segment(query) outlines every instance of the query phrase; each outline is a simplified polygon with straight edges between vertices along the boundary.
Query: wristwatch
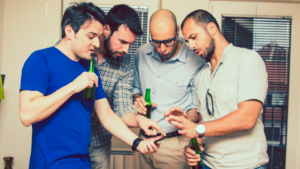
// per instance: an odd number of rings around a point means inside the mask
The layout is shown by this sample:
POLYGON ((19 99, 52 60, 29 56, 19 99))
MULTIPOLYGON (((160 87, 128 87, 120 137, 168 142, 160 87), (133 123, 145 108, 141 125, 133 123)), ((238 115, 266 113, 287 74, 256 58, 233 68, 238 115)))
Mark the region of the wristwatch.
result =
POLYGON ((202 138, 203 137, 206 130, 206 127, 201 123, 197 125, 195 129, 196 133, 198 134, 198 138, 202 138))
POLYGON ((137 138, 136 138, 133 143, 132 146, 132 151, 136 151, 137 148, 139 144, 143 139, 137 138))

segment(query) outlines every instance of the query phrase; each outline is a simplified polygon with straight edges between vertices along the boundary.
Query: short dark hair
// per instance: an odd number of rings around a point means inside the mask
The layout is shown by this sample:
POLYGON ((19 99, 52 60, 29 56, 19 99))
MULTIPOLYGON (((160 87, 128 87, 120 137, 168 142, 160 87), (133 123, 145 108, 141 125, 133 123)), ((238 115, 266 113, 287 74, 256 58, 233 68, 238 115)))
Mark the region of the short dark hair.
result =
POLYGON ((204 10, 196 10, 192 12, 186 16, 181 25, 181 28, 182 30, 187 19, 191 18, 192 17, 195 21, 197 23, 200 25, 203 25, 204 23, 205 27, 208 23, 213 22, 217 27, 220 32, 220 30, 219 26, 216 20, 213 15, 212 15, 208 12, 204 10))
POLYGON ((143 33, 138 15, 136 11, 127 5, 123 4, 119 4, 121 5, 115 5, 108 13, 106 17, 106 24, 108 24, 111 30, 111 34, 112 36, 113 32, 118 30, 119 26, 123 24, 129 28, 131 32, 132 32, 136 35, 140 35, 143 34, 143 33))
POLYGON ((76 34, 84 23, 88 20, 94 20, 99 21, 103 26, 105 23, 105 13, 98 7, 91 3, 81 2, 83 3, 76 3, 65 10, 61 24, 62 33, 62 37, 63 39, 66 35, 64 30, 65 28, 65 26, 70 25, 75 32, 75 34, 76 34))

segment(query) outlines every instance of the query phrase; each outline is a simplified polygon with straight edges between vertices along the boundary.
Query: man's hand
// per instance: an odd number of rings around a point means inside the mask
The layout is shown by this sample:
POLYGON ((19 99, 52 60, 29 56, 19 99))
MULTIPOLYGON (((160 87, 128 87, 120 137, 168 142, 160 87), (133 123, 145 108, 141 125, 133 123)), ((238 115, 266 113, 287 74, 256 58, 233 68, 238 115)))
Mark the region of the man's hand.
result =
POLYGON ((184 136, 188 138, 193 138, 198 137, 198 135, 195 130, 197 123, 194 123, 189 120, 183 116, 180 116, 168 115, 166 119, 169 123, 173 125, 177 128, 181 130, 177 131, 184 136))
POLYGON ((69 84, 72 85, 75 93, 77 93, 85 89, 85 88, 89 88, 93 87, 94 83, 97 88, 98 86, 98 76, 94 73, 87 72, 83 72, 82 74, 77 77, 74 81, 69 84))
MULTIPOLYGON (((187 162, 189 166, 195 166, 197 163, 198 162, 201 160, 200 155, 196 154, 195 151, 194 151, 189 147, 192 145, 188 144, 190 145, 185 146, 184 155, 187 162)), ((204 150, 203 144, 202 143, 199 147, 202 153, 204 150)))
POLYGON ((154 144, 154 141, 159 139, 163 137, 164 136, 156 136, 158 137, 149 138, 141 141, 137 148, 138 151, 144 154, 149 154, 156 153, 160 145, 160 142, 156 142, 157 146, 154 144))
POLYGON ((187 118, 187 114, 185 114, 183 110, 182 110, 180 106, 176 107, 173 107, 167 111, 164 115, 166 117, 171 116, 169 115, 180 116, 185 116, 183 117, 187 118))
MULTIPOLYGON (((141 97, 135 98, 134 106, 136 109, 138 113, 142 114, 146 114, 147 109, 146 109, 145 105, 146 106, 145 98, 143 96, 139 96, 141 97)), ((157 105, 157 104, 152 102, 152 107, 156 107, 157 105)))
POLYGON ((139 118, 139 127, 143 130, 144 130, 146 135, 150 136, 153 135, 157 135, 157 131, 158 131, 164 136, 166 136, 165 132, 161 129, 157 122, 154 121, 145 117, 142 115, 137 115, 139 118))

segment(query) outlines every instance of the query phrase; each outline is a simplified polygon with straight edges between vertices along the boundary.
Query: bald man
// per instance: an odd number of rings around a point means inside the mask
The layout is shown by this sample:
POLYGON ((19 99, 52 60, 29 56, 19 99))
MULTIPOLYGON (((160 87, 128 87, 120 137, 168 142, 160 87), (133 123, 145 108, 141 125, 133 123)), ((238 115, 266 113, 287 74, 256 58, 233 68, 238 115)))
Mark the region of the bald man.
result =
MULTIPOLYGON (((157 122, 164 132, 168 134, 168 137, 161 141, 161 145, 157 153, 150 155, 139 155, 140 161, 140 168, 145 169, 189 169, 183 154, 184 148, 189 142, 189 140, 178 133, 178 129, 165 120, 164 114, 172 107, 180 106, 186 114, 188 119, 194 122, 198 122, 197 103, 196 93, 194 83, 194 76, 200 69, 204 63, 203 59, 199 57, 192 51, 188 47, 184 42, 182 37, 179 37, 180 27, 177 25, 175 16, 171 11, 165 10, 159 10, 152 15, 150 22, 150 34, 149 43, 142 46, 138 49, 135 55, 135 79, 133 92, 135 100, 134 105, 139 113, 146 114, 145 99, 144 99, 146 88, 151 88, 151 99, 153 107, 151 111, 151 119, 157 122)), ((150 133, 145 133, 142 129, 139 137, 148 138, 150 133)), ((156 133, 153 129, 151 134, 156 133)))

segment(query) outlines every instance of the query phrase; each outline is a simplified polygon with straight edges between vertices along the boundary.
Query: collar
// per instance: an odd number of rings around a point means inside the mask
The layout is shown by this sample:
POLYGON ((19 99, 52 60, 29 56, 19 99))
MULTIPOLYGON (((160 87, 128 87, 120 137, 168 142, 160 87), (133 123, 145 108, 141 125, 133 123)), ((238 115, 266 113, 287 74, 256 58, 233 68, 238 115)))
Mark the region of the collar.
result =
MULTIPOLYGON (((176 61, 179 61, 183 63, 185 63, 188 52, 188 47, 184 41, 183 38, 178 36, 178 40, 183 44, 180 50, 176 56, 174 56, 168 60, 164 62, 176 61)), ((149 55, 152 55, 153 58, 157 60, 161 60, 154 46, 152 46, 149 42, 148 46, 150 46, 146 49, 146 53, 149 55)))
MULTIPOLYGON (((220 63, 221 64, 223 64, 228 57, 229 54, 232 48, 234 47, 232 43, 231 43, 224 49, 220 63)), ((207 61, 206 60, 206 65, 210 66, 211 64, 211 62, 207 61)))

